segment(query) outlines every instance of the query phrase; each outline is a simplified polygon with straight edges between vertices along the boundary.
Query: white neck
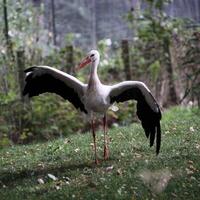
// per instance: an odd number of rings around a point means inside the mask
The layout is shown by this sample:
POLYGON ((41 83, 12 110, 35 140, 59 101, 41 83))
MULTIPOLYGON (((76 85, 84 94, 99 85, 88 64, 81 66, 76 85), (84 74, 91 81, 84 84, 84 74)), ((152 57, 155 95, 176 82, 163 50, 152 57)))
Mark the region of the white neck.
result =
POLYGON ((91 63, 90 74, 88 86, 90 87, 94 87, 98 84, 100 83, 99 76, 98 78, 97 70, 99 62, 99 59, 96 60, 91 63))

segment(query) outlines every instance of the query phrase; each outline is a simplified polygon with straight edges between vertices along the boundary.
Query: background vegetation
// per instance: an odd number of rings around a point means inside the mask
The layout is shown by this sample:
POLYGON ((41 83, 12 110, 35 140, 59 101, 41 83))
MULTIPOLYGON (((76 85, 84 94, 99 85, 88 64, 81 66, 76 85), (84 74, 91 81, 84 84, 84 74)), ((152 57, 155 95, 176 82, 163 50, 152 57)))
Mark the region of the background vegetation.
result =
MULTIPOLYGON (((40 16, 46 11, 43 3, 34 6, 29 2, 21 0, 14 4, 12 0, 2 0, 0 8, 1 17, 0 20, 0 26, 5 28, 0 33, 0 143, 0 147, 16 144, 28 143, 40 140, 48 140, 57 137, 63 137, 75 132, 82 133, 88 130, 88 125, 82 122, 81 117, 71 105, 55 95, 45 94, 30 100, 21 96, 24 83, 24 76, 23 71, 26 67, 34 65, 47 65, 52 66, 77 76, 81 81, 87 81, 87 70, 75 74, 74 67, 81 59, 85 55, 86 51, 74 45, 75 37, 74 33, 67 33, 61 47, 55 44, 56 36, 55 30, 48 30, 41 22, 40 16)), ((142 80, 150 87, 163 109, 173 105, 181 104, 186 105, 190 104, 195 105, 200 105, 199 84, 200 62, 199 51, 200 39, 198 26, 188 28, 192 21, 178 18, 172 18, 166 14, 163 8, 168 1, 164 0, 155 1, 145 0, 145 9, 136 4, 135 7, 131 7, 129 12, 124 13, 123 17, 132 32, 132 39, 121 38, 121 41, 113 41, 107 38, 97 41, 97 47, 101 54, 100 75, 103 82, 108 84, 127 79, 142 80)), ((120 124, 126 125, 138 120, 136 119, 134 109, 134 103, 129 102, 116 113, 109 111, 109 126, 120 124)), ((51 19, 55 26, 55 12, 51 19)), ((51 7, 56 10, 56 1, 51 7)), ((99 121, 96 126, 100 125, 99 121)))

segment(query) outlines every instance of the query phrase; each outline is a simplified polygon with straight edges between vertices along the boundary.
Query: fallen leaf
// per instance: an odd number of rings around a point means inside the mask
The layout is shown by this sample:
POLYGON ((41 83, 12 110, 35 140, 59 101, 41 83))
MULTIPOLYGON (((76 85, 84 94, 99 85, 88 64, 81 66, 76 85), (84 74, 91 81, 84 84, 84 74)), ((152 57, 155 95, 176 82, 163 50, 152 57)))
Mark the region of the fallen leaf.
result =
POLYGON ((166 132, 165 130, 165 134, 169 134, 171 132, 167 130, 166 132))
POLYGON ((61 188, 61 187, 56 185, 56 187, 55 185, 56 190, 60 190, 61 188))
POLYGON ((51 174, 47 174, 49 178, 55 181, 59 179, 58 178, 51 174))
POLYGON ((173 197, 177 197, 178 196, 174 193, 171 193, 173 197))
POLYGON ((37 181, 39 184, 44 184, 44 180, 42 178, 38 178, 37 181))
POLYGON ((195 131, 193 127, 190 127, 190 131, 193 132, 195 131))
POLYGON ((193 171, 187 168, 186 167, 186 171, 187 175, 190 175, 194 173, 193 171))
POLYGON ((74 150, 76 153, 80 151, 80 150, 81 149, 77 148, 74 150))
POLYGON ((148 164, 149 162, 150 161, 146 159, 145 162, 146 163, 148 164))
POLYGON ((122 189, 120 187, 117 191, 119 195, 122 195, 122 189))
POLYGON ((64 145, 65 144, 71 143, 71 142, 67 137, 64 141, 64 145))
POLYGON ((135 157, 137 158, 141 158, 142 156, 142 155, 138 153, 134 153, 135 157))
POLYGON ((190 179, 196 181, 196 178, 193 176, 191 176, 190 179))
POLYGON ((122 173, 122 169, 120 167, 117 171, 117 175, 120 175, 121 177, 122 173))
POLYGON ((200 149, 200 144, 196 144, 196 149, 200 149))
POLYGON ((189 168, 190 170, 195 171, 196 171, 196 168, 192 165, 190 163, 189 168))
POLYGON ((70 181, 72 180, 68 177, 63 176, 63 178, 64 180, 69 182, 70 181))
POLYGON ((68 185, 71 183, 69 181, 65 181, 65 184, 68 185))
POLYGON ((39 162, 38 167, 43 168, 46 166, 42 163, 40 163, 39 162))
POLYGON ((109 165, 106 169, 107 172, 109 172, 113 170, 114 166, 112 164, 110 167, 109 165))
POLYGON ((90 143, 90 145, 94 150, 94 143, 90 143))
POLYGON ((121 152, 121 156, 124 157, 125 155, 125 153, 121 152))

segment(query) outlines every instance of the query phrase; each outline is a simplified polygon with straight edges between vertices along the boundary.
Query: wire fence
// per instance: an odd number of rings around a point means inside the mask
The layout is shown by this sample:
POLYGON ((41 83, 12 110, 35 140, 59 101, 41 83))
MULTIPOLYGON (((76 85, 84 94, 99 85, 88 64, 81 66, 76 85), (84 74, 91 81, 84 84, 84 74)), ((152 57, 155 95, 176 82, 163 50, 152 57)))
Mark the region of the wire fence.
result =
MULTIPOLYGON (((125 1, 117 0, 69 0, 71 1, 55 0, 55 20, 57 35, 57 40, 59 45, 63 45, 63 41, 67 34, 72 33, 74 34, 74 41, 75 45, 83 47, 89 49, 96 47, 96 43, 100 40, 105 38, 109 38, 113 41, 120 41, 123 39, 132 39, 134 30, 130 30, 126 17, 129 11, 135 12, 138 9, 144 10, 147 6, 144 0, 123 0, 125 1)), ((200 0, 175 0, 177 1, 172 1, 169 5, 165 5, 165 10, 168 15, 172 17, 176 17, 189 18, 195 22, 200 22, 200 0)), ((52 19, 51 6, 50 0, 43 1, 45 6, 44 21, 45 27, 52 31, 52 24, 51 17, 52 19)))
MULTIPOLYGON (((74 33, 74 39, 75 45, 85 47, 86 49, 90 49, 96 47, 97 41, 105 38, 109 38, 115 41, 120 40, 124 38, 132 38, 131 31, 129 28, 127 20, 125 18, 126 15, 130 10, 132 2, 128 0, 123 1, 119 0, 115 0, 113 5, 113 1, 101 0, 98 1, 94 0, 81 0, 65 1, 59 0, 55 2, 55 12, 56 30, 58 34, 57 40, 59 44, 63 44, 62 42, 66 35, 70 33, 74 33)), ((45 24, 47 28, 51 30, 51 20, 47 20, 51 18, 50 5, 49 1, 45 1, 45 24)))

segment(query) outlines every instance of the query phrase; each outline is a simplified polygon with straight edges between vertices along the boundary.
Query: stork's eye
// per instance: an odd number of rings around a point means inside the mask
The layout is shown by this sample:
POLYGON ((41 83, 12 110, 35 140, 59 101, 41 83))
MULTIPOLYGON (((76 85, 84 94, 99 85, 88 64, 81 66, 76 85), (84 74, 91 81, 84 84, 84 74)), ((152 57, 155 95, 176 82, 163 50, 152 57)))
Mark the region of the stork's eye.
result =
POLYGON ((93 54, 89 57, 93 57, 95 55, 93 54))

